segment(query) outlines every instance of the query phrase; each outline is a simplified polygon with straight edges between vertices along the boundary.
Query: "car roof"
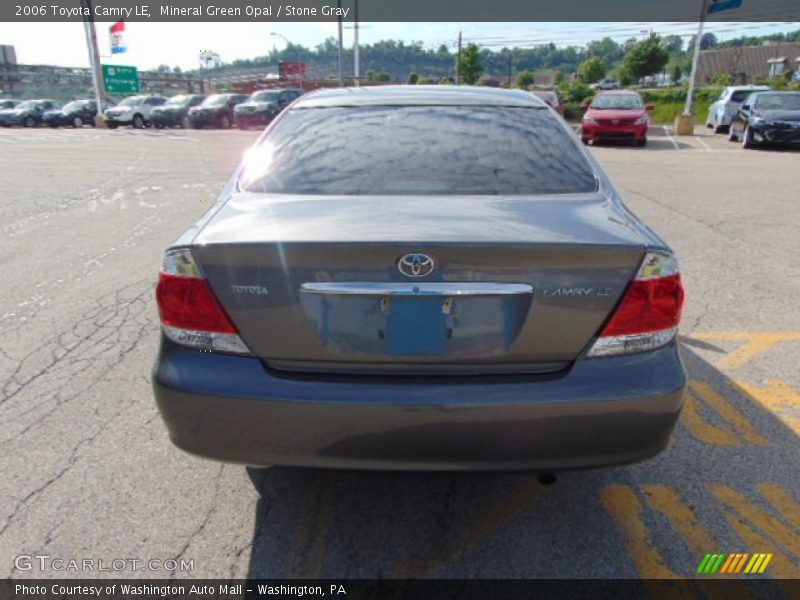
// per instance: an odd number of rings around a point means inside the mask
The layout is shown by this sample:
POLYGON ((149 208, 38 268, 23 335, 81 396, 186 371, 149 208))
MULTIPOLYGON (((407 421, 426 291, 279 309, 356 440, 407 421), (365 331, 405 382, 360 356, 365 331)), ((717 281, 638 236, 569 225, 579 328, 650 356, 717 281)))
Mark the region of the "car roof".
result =
POLYGON ((728 86, 727 89, 734 91, 761 90, 765 91, 770 89, 769 86, 763 85, 754 85, 750 84, 748 85, 744 85, 728 86))
POLYGON ((349 106, 390 105, 470 105, 547 108, 547 104, 536 96, 525 91, 467 86, 435 85, 395 85, 391 86, 368 86, 345 88, 334 88, 315 91, 302 96, 293 104, 293 108, 303 108, 349 106))
POLYGON ((624 89, 617 90, 599 90, 596 95, 632 95, 641 96, 638 92, 634 90, 624 89))

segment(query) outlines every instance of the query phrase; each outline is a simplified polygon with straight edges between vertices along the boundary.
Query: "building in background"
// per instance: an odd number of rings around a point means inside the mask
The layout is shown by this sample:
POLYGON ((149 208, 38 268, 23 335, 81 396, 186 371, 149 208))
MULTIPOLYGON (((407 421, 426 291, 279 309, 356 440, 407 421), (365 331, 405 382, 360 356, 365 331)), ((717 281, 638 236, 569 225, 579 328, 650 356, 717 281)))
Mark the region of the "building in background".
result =
POLYGON ((702 84, 712 83, 719 74, 730 74, 734 84, 749 84, 764 80, 772 76, 781 75, 788 71, 795 72, 800 66, 800 43, 794 42, 770 41, 758 46, 746 46, 705 50, 700 52, 698 62, 697 81, 702 84))

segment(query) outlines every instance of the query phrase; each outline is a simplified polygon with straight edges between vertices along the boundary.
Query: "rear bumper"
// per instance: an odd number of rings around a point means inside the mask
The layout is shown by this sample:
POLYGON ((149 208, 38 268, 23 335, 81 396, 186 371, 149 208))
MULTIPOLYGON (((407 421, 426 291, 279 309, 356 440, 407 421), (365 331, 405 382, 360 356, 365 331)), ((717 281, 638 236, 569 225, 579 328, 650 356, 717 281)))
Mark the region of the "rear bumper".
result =
POLYGON ((190 453, 223 461, 254 465, 277 465, 406 470, 456 470, 559 469, 593 467, 637 461, 658 454, 666 445, 682 406, 686 377, 675 343, 654 352, 630 356, 577 361, 569 371, 556 375, 485 377, 406 378, 290 375, 266 369, 258 359, 197 352, 163 341, 153 376, 155 398, 174 444, 190 453))

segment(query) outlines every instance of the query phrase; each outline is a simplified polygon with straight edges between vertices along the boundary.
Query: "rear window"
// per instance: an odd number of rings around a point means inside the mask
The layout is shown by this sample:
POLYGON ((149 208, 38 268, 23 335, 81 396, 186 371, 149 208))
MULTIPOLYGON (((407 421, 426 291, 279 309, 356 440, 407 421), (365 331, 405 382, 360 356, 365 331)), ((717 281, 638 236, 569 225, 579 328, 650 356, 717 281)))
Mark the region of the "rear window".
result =
POLYGON ((541 109, 477 106, 364 106, 290 110, 280 119, 260 145, 248 151, 240 181, 241 189, 254 192, 299 194, 386 195, 504 195, 582 193, 597 190, 597 183, 592 169, 574 140, 550 112, 541 109))
POLYGON ((742 91, 737 91, 732 94, 730 102, 743 102, 749 95, 753 93, 752 90, 740 90, 742 91))

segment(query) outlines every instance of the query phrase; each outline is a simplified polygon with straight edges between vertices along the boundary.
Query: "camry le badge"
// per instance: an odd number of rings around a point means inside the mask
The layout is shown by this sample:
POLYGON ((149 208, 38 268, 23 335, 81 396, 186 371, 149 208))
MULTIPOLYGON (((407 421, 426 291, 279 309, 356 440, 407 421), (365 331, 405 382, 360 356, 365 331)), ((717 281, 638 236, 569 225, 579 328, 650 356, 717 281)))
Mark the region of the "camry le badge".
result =
POLYGON ((435 265, 434 261, 429 255, 418 253, 413 253, 402 256, 397 263, 397 267, 401 274, 411 277, 423 277, 428 275, 434 271, 435 265))

